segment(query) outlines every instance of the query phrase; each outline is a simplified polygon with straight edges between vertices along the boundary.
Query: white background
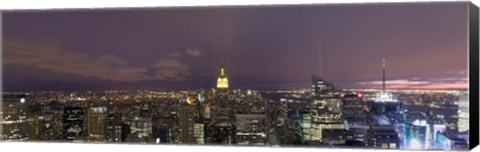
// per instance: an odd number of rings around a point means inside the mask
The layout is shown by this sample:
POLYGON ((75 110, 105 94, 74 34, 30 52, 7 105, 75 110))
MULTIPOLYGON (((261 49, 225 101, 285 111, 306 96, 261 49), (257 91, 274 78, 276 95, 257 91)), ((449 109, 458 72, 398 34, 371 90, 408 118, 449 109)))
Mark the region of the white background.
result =
MULTIPOLYGON (((0 0, 0 10, 36 10, 55 9, 78 8, 108 8, 131 7, 151 7, 156 6, 160 7, 173 6, 207 6, 230 5, 248 5, 271 4, 309 4, 318 3, 322 4, 333 3, 339 4, 344 3, 367 3, 390 2, 426 2, 426 0, 282 0, 243 0, 239 1, 231 0, 142 0, 144 1, 136 0, 0 0)), ((254 147, 214 146, 190 146, 168 145, 140 145, 118 144, 96 144, 74 143, 46 143, 24 142, 0 142, 0 152, 7 151, 16 151, 20 152, 27 151, 42 151, 52 152, 56 151, 63 152, 91 152, 95 151, 110 152, 148 152, 153 151, 157 152, 166 151, 168 152, 173 151, 204 152, 202 151, 217 152, 242 152, 259 151, 266 152, 270 151, 281 152, 291 152, 295 151, 310 152, 333 151, 331 152, 351 151, 354 149, 338 149, 304 148, 283 148, 261 147, 254 147)), ((355 151, 375 152, 388 151, 394 152, 399 150, 365 150, 355 149, 355 151)), ((472 0, 472 2, 478 6, 480 0, 472 0)), ((473 151, 480 151, 479 146, 473 151)), ((434 0, 437 2, 449 0, 434 0)))

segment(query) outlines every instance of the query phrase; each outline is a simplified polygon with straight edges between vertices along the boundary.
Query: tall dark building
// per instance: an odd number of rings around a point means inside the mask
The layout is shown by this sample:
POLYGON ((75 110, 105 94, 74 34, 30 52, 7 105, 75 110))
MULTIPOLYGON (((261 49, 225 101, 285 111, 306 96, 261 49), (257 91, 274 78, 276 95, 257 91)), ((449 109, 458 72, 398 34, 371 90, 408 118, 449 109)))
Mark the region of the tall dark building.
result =
POLYGON ((325 143, 332 144, 346 144, 347 141, 354 140, 354 133, 348 130, 342 129, 326 129, 322 130, 323 137, 322 141, 325 143))
POLYGON ((116 113, 112 112, 107 115, 106 126, 106 130, 105 137, 106 141, 113 142, 120 142, 125 141, 126 135, 130 133, 130 126, 123 122, 122 115, 121 113, 116 113))
POLYGON ((394 129, 394 128, 390 126, 381 125, 378 125, 374 126, 370 126, 370 127, 367 133, 365 141, 367 147, 377 148, 388 149, 399 149, 400 145, 400 140, 397 133, 394 129))
POLYGON ((3 95, 2 110, 1 108, 0 115, 1 119, 0 124, 1 130, 0 135, 1 133, 1 140, 24 140, 28 139, 29 135, 29 129, 28 110, 29 112, 28 105, 29 101, 27 95, 3 95))
POLYGON ((350 131, 355 133, 355 140, 363 141, 364 137, 366 133, 367 123, 366 118, 367 120, 367 114, 365 110, 366 106, 366 105, 363 99, 363 94, 354 92, 347 92, 340 95, 342 99, 343 107, 343 111, 344 117, 347 123, 346 129, 350 131))
POLYGON ((194 107, 191 107, 193 106, 187 104, 183 104, 180 108, 179 119, 180 130, 179 139, 181 143, 183 143, 190 144, 195 143, 194 132, 194 107))
POLYGON ((83 108, 79 107, 65 107, 64 110, 63 127, 64 125, 64 139, 68 140, 72 140, 78 137, 84 136, 85 132, 84 131, 84 113, 83 108))

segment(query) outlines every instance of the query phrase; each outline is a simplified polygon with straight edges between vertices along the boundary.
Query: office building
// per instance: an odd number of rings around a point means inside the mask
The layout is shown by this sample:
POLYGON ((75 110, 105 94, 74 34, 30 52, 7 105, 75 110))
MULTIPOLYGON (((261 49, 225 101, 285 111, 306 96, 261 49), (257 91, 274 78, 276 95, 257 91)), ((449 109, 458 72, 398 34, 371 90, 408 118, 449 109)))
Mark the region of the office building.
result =
MULTIPOLYGON (((130 120, 130 131, 131 131, 129 135, 136 135, 132 137, 130 137, 130 141, 139 141, 144 142, 148 141, 152 133, 152 119, 149 117, 134 117, 134 118, 130 120), (133 138, 137 138, 138 139, 133 139, 133 138)), ((127 139, 129 139, 128 135, 127 134, 127 139)))
POLYGON ((199 122, 200 123, 194 123, 193 132, 196 145, 197 144, 205 144, 205 126, 204 124, 199 122))
POLYGON ((426 120, 424 119, 417 119, 412 122, 408 122, 406 125, 405 138, 404 138, 408 148, 411 149, 425 149, 430 148, 432 139, 431 130, 430 125, 428 125, 426 120))
POLYGON ((105 140, 106 131, 107 127, 107 107, 90 107, 88 111, 88 133, 90 140, 95 141, 101 141, 105 140))
POLYGON ((436 132, 435 147, 435 148, 440 150, 459 151, 464 151, 469 149, 469 146, 466 140, 464 139, 454 137, 450 137, 440 132, 436 132))
POLYGON ((179 115, 179 122, 180 130, 179 137, 180 143, 190 144, 195 143, 194 130, 194 123, 195 125, 194 116, 194 107, 191 107, 193 106, 187 104, 183 104, 182 106, 181 104, 179 115))
POLYGON ((345 128, 346 129, 354 133, 355 135, 355 140, 362 141, 363 141, 367 130, 367 123, 366 118, 367 120, 366 103, 363 99, 363 94, 354 92, 345 92, 340 95, 343 103, 344 118, 347 124, 345 128))
POLYGON ((236 114, 236 124, 235 122, 236 130, 236 134, 235 138, 237 142, 237 144, 244 145, 266 145, 268 139, 267 138, 267 132, 266 115, 264 114, 236 114))
POLYGON ((63 122, 63 127, 64 133, 63 133, 65 141, 66 140, 73 140, 76 138, 83 137, 85 133, 84 130, 84 113, 83 108, 79 107, 66 107, 64 108, 63 117, 64 115, 63 122))
POLYGON ((458 128, 458 132, 465 132, 469 130, 469 109, 469 94, 466 92, 459 94, 458 107, 458 120, 457 124, 458 128))
POLYGON ((354 140, 354 133, 348 130, 344 129, 326 129, 322 130, 323 139, 322 140, 323 143, 332 144, 345 144, 347 141, 354 140))
POLYGON ((394 128, 390 126, 380 125, 376 125, 374 126, 370 126, 367 132, 365 140, 365 143, 367 147, 377 148, 388 149, 399 149, 400 145, 400 140, 397 133, 394 129, 394 128))
POLYGON ((123 118, 121 113, 116 113, 112 112, 107 115, 106 126, 106 130, 105 137, 106 141, 113 142, 120 142, 125 141, 126 137, 130 132, 130 126, 123 122, 123 118))
POLYGON ((312 126, 311 131, 311 135, 310 139, 316 141, 322 141, 323 138, 322 133, 322 129, 344 129, 345 127, 343 116, 343 109, 342 102, 340 98, 340 93, 334 89, 333 83, 328 82, 317 76, 312 76, 312 91, 311 114, 312 126))
POLYGON ((0 126, 1 124, 1 140, 25 140, 29 139, 29 121, 28 117, 29 113, 28 105, 29 101, 28 97, 25 95, 3 95, 3 102, 1 103, 2 107, 0 113, 1 121, 0 126))

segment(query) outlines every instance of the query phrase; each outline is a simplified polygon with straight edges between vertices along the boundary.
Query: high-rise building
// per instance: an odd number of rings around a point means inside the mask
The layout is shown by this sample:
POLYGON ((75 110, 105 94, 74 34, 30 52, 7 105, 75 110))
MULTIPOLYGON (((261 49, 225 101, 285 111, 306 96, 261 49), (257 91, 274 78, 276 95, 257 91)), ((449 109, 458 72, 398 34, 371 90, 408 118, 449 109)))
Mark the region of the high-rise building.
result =
POLYGON ((411 149, 425 149, 430 148, 431 135, 430 128, 430 127, 425 120, 417 119, 419 120, 416 120, 411 123, 407 123, 406 126, 405 138, 404 142, 406 142, 408 148, 411 149))
POLYGON ((400 145, 400 140, 397 133, 394 129, 393 127, 385 125, 376 125, 374 126, 370 126, 368 130, 366 135, 365 142, 366 146, 369 147, 387 149, 399 149, 400 145))
POLYGON ((278 108, 273 108, 272 107, 273 111, 278 111, 281 116, 282 116, 279 122, 281 123, 279 130, 277 130, 280 141, 280 144, 286 144, 293 143, 291 144, 299 143, 303 143, 310 140, 311 134, 312 123, 310 103, 311 99, 308 95, 303 96, 299 96, 295 94, 296 95, 290 95, 280 98, 280 104, 278 108))
POLYGON ((147 103, 143 103, 139 105, 139 110, 141 118, 142 117, 147 117, 151 115, 151 110, 152 112, 151 105, 147 103))
POLYGON ((366 105, 364 101, 363 100, 363 94, 359 93, 351 92, 347 92, 349 93, 342 93, 340 96, 342 100, 344 118, 348 120, 363 119, 367 118, 366 117, 365 106, 366 105))
POLYGON ((318 141, 322 141, 323 137, 322 136, 322 129, 343 129, 345 128, 343 116, 343 111, 342 102, 340 98, 340 93, 334 89, 333 83, 328 82, 317 76, 313 76, 312 81, 312 93, 313 91, 311 106, 311 115, 312 125, 311 136, 311 140, 318 141))
POLYGON ((452 137, 450 137, 440 132, 436 132, 435 145, 435 149, 444 150, 450 150, 457 151, 455 150, 463 151, 468 150, 469 146, 466 140, 464 139, 452 137))
POLYGON ((95 141, 101 141, 105 140, 106 131, 107 127, 107 107, 90 107, 88 111, 88 131, 90 140, 95 141))
POLYGON ((279 131, 283 131, 283 135, 281 139, 282 143, 304 143, 311 140, 312 132, 312 122, 311 118, 310 111, 295 110, 296 111, 288 111, 287 116, 289 117, 282 123, 284 123, 282 128, 279 128, 279 131))
POLYGON ((367 127, 367 114, 365 110, 365 106, 366 106, 365 102, 363 100, 363 94, 354 92, 346 92, 348 93, 343 93, 340 95, 342 99, 344 115, 345 120, 347 123, 346 129, 350 131, 355 133, 355 139, 361 141, 363 141, 366 133, 367 127))
POLYGON ((354 140, 354 133, 348 130, 344 129, 323 129, 322 131, 323 137, 322 142, 329 144, 345 144, 347 141, 354 140))
POLYGON ((208 131, 208 138, 211 138, 212 142, 217 143, 229 144, 233 143, 234 135, 235 137, 233 125, 235 123, 234 119, 235 117, 234 112, 235 103, 231 97, 229 93, 229 86, 227 77, 226 77, 223 65, 223 58, 221 68, 220 75, 217 80, 217 87, 214 91, 212 100, 211 109, 211 116, 212 122, 214 126, 211 130, 213 131, 208 131))
POLYGON ((205 144, 205 125, 202 123, 194 123, 193 132, 195 140, 195 143, 198 144, 205 144))
POLYGON ((266 115, 264 114, 236 114, 236 124, 235 122, 236 130, 236 135, 235 137, 238 144, 243 145, 266 145, 268 139, 267 138, 267 130, 268 130, 266 122, 266 115))
POLYGON ((458 107, 458 120, 457 124, 458 128, 458 132, 465 132, 469 130, 469 95, 466 91, 465 93, 461 93, 459 96, 458 107))
POLYGON ((180 128, 179 139, 181 143, 190 144, 195 143, 194 130, 194 123, 195 125, 194 116, 194 107, 191 107, 193 106, 187 104, 183 104, 180 108, 179 119, 179 124, 180 128))
POLYGON ((36 110, 30 110, 29 115, 29 120, 30 118, 29 125, 29 140, 38 140, 43 138, 41 138, 42 134, 46 131, 46 125, 51 125, 47 120, 46 122, 46 117, 44 113, 40 110, 38 109, 34 109, 36 110))
POLYGON ((105 139, 110 142, 120 142, 125 141, 126 136, 130 133, 130 126, 129 126, 123 122, 122 114, 120 113, 109 113, 106 122, 106 128, 105 139))
POLYGON ((29 129, 28 110, 29 112, 28 106, 29 100, 26 95, 3 95, 2 110, 1 108, 0 114, 1 140, 27 140, 29 136, 29 129))
POLYGON ((428 123, 427 119, 427 115, 425 113, 416 111, 411 111, 413 112, 408 112, 404 114, 405 116, 404 125, 405 123, 404 136, 404 142, 403 140, 405 147, 406 147, 410 149, 424 149, 431 148, 433 144, 434 140, 433 138, 434 136, 432 130, 433 125, 428 123))
POLYGON ((59 106, 54 102, 50 102, 50 103, 41 107, 35 108, 30 109, 30 127, 31 131, 29 139, 32 140, 59 140, 63 139, 63 108, 59 108, 59 106))
POLYGON ((148 141, 152 133, 152 119, 149 117, 134 117, 134 118, 130 120, 130 128, 131 132, 130 135, 136 135, 133 137, 138 138, 134 140, 132 139, 134 141, 140 141, 144 142, 148 141))
POLYGON ((74 139, 79 137, 84 136, 84 113, 83 108, 79 107, 66 107, 64 108, 63 117, 64 115, 63 120, 64 139, 69 140, 74 140, 74 139))

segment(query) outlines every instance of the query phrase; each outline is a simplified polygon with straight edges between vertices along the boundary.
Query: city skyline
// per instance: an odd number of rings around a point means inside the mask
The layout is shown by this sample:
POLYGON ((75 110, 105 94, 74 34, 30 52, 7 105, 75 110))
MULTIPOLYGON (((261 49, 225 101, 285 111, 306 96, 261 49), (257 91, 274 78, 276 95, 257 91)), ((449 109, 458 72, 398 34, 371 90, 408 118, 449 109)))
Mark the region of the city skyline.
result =
POLYGON ((80 11, 8 12, 4 14, 3 65, 4 91, 78 90, 141 89, 170 89, 174 90, 204 88, 213 88, 220 71, 220 56, 225 55, 225 69, 231 83, 231 88, 308 88, 311 75, 318 73, 318 41, 322 41, 322 77, 332 82, 340 88, 381 88, 382 50, 387 55, 387 88, 459 89, 468 88, 467 59, 467 5, 463 3, 436 3, 426 4, 339 5, 254 7, 131 9, 80 11), (405 12, 406 7, 411 11, 405 12))

